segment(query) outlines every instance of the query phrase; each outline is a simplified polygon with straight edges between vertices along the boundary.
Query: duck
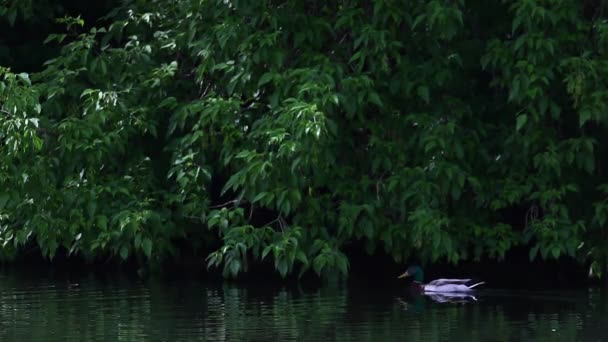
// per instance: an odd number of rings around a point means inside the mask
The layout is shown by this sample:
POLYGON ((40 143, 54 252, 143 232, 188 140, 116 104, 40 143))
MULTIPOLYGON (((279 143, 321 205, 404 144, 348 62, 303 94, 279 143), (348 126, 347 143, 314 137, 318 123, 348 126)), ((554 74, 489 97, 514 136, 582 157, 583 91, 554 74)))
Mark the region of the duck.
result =
POLYGON ((485 282, 475 282, 471 279, 436 279, 424 285, 424 273, 421 267, 416 265, 414 265, 407 268, 407 270, 397 278, 400 279, 410 277, 414 278, 413 286, 418 290, 426 294, 447 293, 470 293, 478 286, 485 284, 485 282))

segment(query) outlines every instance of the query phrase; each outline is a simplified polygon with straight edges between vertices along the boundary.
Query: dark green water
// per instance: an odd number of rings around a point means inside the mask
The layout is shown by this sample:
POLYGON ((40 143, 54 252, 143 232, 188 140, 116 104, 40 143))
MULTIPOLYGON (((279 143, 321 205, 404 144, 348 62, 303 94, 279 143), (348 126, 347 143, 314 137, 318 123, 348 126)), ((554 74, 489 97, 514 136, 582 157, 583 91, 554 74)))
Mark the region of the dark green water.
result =
POLYGON ((361 286, 327 287, 319 289, 271 288, 263 284, 234 285, 198 282, 142 281, 88 276, 68 281, 60 277, 17 276, 4 273, 0 275, 0 341, 599 341, 608 340, 608 293, 595 290, 564 292, 528 292, 490 291, 478 294, 477 301, 466 303, 438 303, 426 297, 407 297, 405 291, 393 287, 386 289, 361 286))

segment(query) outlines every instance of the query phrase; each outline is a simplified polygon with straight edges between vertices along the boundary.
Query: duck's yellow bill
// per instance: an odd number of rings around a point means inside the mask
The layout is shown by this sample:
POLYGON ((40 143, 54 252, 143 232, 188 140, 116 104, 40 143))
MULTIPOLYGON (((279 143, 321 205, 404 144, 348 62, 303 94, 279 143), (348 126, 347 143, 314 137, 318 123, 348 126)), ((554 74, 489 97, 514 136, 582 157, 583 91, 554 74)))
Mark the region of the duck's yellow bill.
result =
POLYGON ((398 276, 398 279, 404 278, 409 276, 410 275, 406 270, 406 272, 398 276))

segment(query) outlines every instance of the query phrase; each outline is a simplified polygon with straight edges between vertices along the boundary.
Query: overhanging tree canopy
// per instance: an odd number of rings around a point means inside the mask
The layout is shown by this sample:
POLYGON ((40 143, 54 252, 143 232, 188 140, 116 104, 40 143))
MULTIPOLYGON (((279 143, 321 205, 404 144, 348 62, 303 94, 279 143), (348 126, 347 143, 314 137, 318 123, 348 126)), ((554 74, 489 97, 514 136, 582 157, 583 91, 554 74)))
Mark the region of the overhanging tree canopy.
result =
POLYGON ((67 31, 50 35, 47 43, 61 46, 61 53, 40 72, 29 74, 2 68, 0 72, 0 251, 8 257, 18 252, 21 245, 35 241, 45 255, 53 256, 58 249, 92 258, 110 254, 125 259, 132 255, 158 262, 177 252, 177 241, 186 241, 194 248, 220 247, 208 257, 209 266, 222 265, 226 276, 246 271, 251 261, 272 260, 280 275, 312 268, 318 273, 347 272, 348 262, 342 247, 355 240, 364 241, 369 252, 381 248, 400 262, 414 254, 426 261, 501 258, 516 244, 530 246, 530 257, 557 258, 565 255, 591 262, 596 275, 606 268, 607 254, 608 183, 604 179, 608 92, 604 80, 607 75, 605 6, 591 2, 552 0, 486 1, 282 1, 166 0, 162 1, 126 1, 107 16, 111 25, 83 31, 81 20, 66 18, 67 31))

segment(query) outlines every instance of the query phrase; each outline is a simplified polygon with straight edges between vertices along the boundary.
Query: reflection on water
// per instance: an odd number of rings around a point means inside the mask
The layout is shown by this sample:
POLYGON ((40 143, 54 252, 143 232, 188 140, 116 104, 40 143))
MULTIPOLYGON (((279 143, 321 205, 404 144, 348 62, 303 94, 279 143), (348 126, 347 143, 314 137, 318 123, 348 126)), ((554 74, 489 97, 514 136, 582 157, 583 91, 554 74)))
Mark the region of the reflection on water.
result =
POLYGON ((115 279, 111 281, 97 279, 92 276, 78 280, 78 285, 61 280, 42 278, 28 280, 5 273, 0 278, 0 340, 7 341, 310 341, 528 341, 599 341, 608 339, 608 293, 597 290, 553 293, 548 292, 520 293, 491 291, 479 292, 475 301, 444 303, 441 298, 414 296, 402 291, 354 288, 325 288, 313 290, 268 289, 263 286, 210 285, 199 282, 139 282, 115 279))

